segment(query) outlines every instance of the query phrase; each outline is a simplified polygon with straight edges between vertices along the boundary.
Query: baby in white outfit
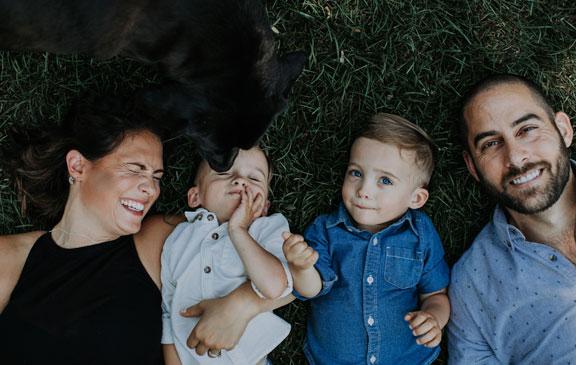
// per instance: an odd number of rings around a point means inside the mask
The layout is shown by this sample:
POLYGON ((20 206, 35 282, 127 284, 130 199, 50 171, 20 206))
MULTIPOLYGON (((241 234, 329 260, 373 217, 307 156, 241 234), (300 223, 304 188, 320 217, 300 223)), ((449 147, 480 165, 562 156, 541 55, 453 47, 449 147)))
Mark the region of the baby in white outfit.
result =
POLYGON ((217 364, 252 365, 265 362, 265 358, 289 333, 290 325, 272 313, 262 313, 250 321, 237 346, 232 351, 223 351, 217 357, 200 356, 186 345, 187 338, 199 319, 181 317, 180 311, 203 300, 225 296, 249 279, 254 290, 262 298, 273 299, 289 295, 292 290, 292 280, 282 249, 283 242, 282 233, 289 231, 288 221, 280 214, 267 215, 269 205, 268 192, 271 173, 267 157, 259 147, 248 150, 241 150, 230 170, 220 173, 213 171, 204 160, 199 166, 194 185, 188 192, 188 203, 191 208, 200 208, 186 214, 187 222, 179 224, 165 242, 162 258, 163 333, 162 340, 166 350, 172 351, 174 346, 181 364, 217 364))

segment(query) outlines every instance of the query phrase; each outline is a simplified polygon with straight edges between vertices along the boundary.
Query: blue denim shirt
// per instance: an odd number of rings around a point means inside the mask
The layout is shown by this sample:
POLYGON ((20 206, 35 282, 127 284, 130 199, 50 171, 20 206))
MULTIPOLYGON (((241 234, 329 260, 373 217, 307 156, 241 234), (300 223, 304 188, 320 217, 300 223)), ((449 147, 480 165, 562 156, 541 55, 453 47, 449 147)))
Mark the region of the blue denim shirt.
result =
MULTIPOLYGON (((343 204, 335 214, 319 216, 305 232, 305 239, 320 255, 315 266, 324 282, 320 293, 311 300, 311 310, 307 326, 307 336, 304 351, 310 364, 327 365, 352 364, 430 364, 439 354, 439 347, 431 349, 416 344, 416 340, 403 317, 410 311, 417 310, 419 306, 419 294, 430 293, 445 288, 449 281, 449 273, 440 239, 429 217, 421 211, 410 210, 394 223, 375 234, 357 229, 352 222, 343 204)), ((295 292, 298 298, 307 299, 295 292)))
POLYGON ((455 365, 482 364, 576 364, 576 266, 557 250, 544 244, 527 241, 521 231, 509 224, 504 210, 497 206, 492 220, 481 232, 470 247, 453 268, 452 281, 449 292, 452 307, 451 320, 448 325, 449 355, 449 364, 455 365))

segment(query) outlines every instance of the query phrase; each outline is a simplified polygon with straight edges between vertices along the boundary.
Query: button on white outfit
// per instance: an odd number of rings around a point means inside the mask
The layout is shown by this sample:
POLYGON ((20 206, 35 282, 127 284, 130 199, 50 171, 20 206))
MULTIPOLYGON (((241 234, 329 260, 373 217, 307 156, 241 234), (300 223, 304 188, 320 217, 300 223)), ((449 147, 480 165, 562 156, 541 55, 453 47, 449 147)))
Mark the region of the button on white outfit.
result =
MULTIPOLYGON (((227 223, 219 224, 216 215, 201 208, 195 212, 185 212, 188 222, 180 223, 166 240, 162 254, 163 335, 162 344, 174 344, 183 364, 219 364, 250 365, 255 364, 276 347, 289 333, 290 325, 282 319, 270 312, 260 314, 250 321, 237 346, 231 351, 222 351, 221 357, 198 356, 193 349, 189 349, 186 344, 187 339, 199 318, 184 318, 178 312, 203 300, 225 296, 243 283, 248 279, 246 270, 229 236, 227 223)), ((290 230, 285 217, 279 214, 257 218, 249 228, 249 234, 265 249, 281 260, 289 282, 281 297, 290 294, 292 290, 292 279, 282 249, 283 241, 282 232, 290 230)), ((257 294, 262 295, 252 282, 253 288, 257 294)))

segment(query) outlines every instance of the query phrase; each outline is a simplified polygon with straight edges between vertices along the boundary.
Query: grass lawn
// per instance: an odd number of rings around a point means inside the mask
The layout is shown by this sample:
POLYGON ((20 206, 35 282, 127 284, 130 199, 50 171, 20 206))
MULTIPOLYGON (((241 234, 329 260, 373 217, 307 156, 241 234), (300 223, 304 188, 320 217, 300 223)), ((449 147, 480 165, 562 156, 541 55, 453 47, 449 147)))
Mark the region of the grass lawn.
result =
MULTIPOLYGON (((448 261, 452 264, 461 255, 490 216, 492 203, 485 198, 465 169, 453 127, 460 95, 475 81, 491 72, 511 72, 525 75, 542 84, 552 98, 555 108, 574 116, 576 109, 576 6, 573 1, 445 0, 382 1, 378 0, 327 0, 277 1, 267 0, 269 16, 276 32, 277 47, 282 51, 305 50, 308 54, 307 66, 293 89, 289 107, 274 123, 264 138, 275 167, 272 196, 274 209, 286 214, 295 232, 301 232, 315 216, 332 211, 339 203, 339 190, 353 134, 376 112, 396 113, 422 126, 438 144, 437 167, 431 189, 431 198, 424 209, 431 215, 444 241, 448 261)), ((160 80, 155 69, 124 59, 98 61, 82 56, 60 56, 38 53, 0 52, 0 144, 5 137, 4 130, 13 125, 56 123, 74 98, 87 92, 129 94, 139 87, 160 80)), ((185 208, 185 196, 197 159, 193 145, 184 138, 178 138, 168 162, 168 176, 163 183, 163 194, 156 206, 156 210, 175 212, 185 208)), ((275 364, 305 364, 301 351, 307 306, 296 302, 278 311, 293 324, 292 335, 270 356, 275 364)), ((0 169, 0 233, 20 232, 32 229, 34 224, 20 215, 14 191, 0 169)))

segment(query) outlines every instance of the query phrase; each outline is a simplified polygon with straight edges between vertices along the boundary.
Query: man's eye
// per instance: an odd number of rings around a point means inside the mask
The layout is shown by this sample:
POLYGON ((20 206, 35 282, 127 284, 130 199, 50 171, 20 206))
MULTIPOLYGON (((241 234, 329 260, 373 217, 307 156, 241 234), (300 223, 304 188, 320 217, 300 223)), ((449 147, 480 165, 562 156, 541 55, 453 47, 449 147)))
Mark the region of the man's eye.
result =
POLYGON ((529 132, 538 128, 534 126, 529 126, 524 128, 523 127, 520 131, 520 134, 528 133, 529 132))
POLYGON ((483 144, 481 148, 481 151, 485 151, 486 149, 491 148, 499 144, 499 141, 495 141, 495 140, 493 141, 489 141, 483 144))
POLYGON ((392 185, 392 181, 387 177, 381 177, 379 181, 381 183, 379 184, 388 185, 392 185))
POLYGON ((362 175, 360 171, 354 169, 349 171, 349 175, 353 177, 362 177, 362 175))
POLYGON ((256 182, 260 182, 261 180, 259 178, 253 177, 249 177, 249 179, 256 182))

